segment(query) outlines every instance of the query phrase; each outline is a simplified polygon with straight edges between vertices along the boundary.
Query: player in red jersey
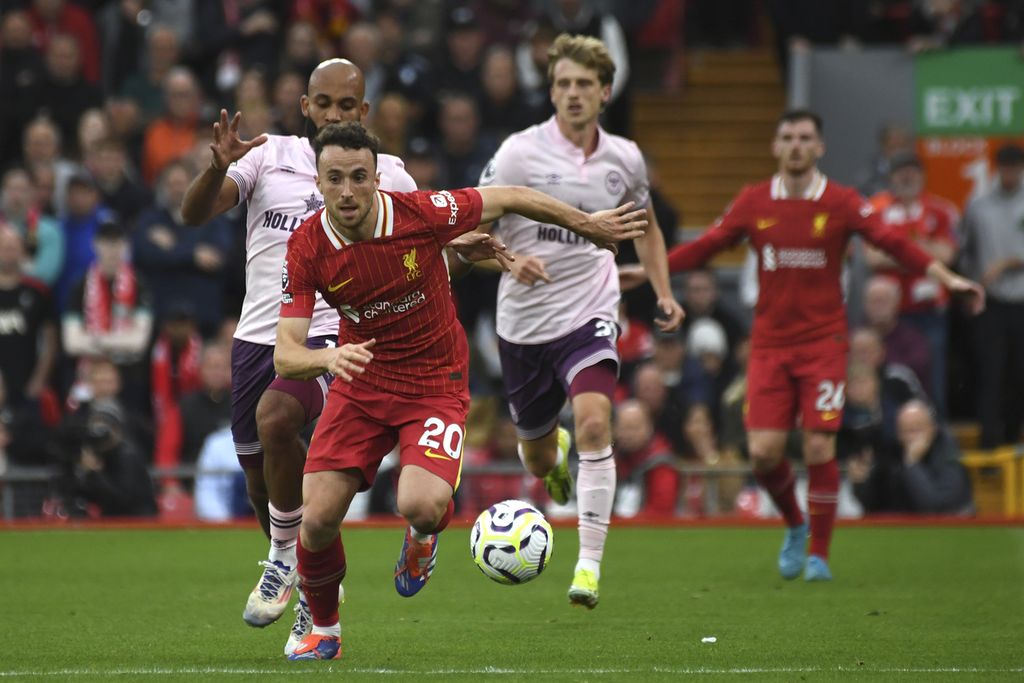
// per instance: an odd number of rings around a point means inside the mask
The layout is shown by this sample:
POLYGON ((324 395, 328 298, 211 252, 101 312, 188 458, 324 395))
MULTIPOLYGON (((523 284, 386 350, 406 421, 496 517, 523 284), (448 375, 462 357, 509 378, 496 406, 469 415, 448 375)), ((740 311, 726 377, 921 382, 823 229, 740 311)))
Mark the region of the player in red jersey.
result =
POLYGON ((644 210, 630 211, 630 205, 590 215, 539 192, 516 186, 429 192, 391 193, 379 191, 376 167, 377 140, 356 123, 326 126, 314 139, 319 187, 326 207, 305 221, 289 239, 274 365, 282 377, 303 378, 330 372, 337 376, 309 448, 303 484, 304 513, 298 547, 298 572, 313 617, 314 629, 289 659, 333 659, 341 656, 337 588, 347 569, 339 528, 354 494, 371 486, 382 458, 398 443, 402 467, 397 492, 398 511, 410 522, 395 570, 396 591, 411 597, 426 584, 436 559, 438 533, 447 525, 452 513, 452 497, 459 480, 468 394, 468 346, 451 298, 443 247, 455 237, 512 212, 543 222, 564 226, 603 247, 644 234, 644 210), (309 349, 305 343, 317 292, 340 313, 339 348, 309 349))
POLYGON ((905 236, 885 226, 872 208, 854 190, 827 179, 816 166, 824 151, 820 117, 807 110, 792 110, 780 116, 772 148, 780 166, 772 179, 744 188, 718 220, 698 240, 672 249, 668 257, 671 272, 699 267, 720 250, 747 238, 759 259, 759 297, 755 309, 748 374, 746 417, 749 450, 755 475, 785 519, 788 531, 778 560, 782 577, 793 580, 803 570, 807 581, 831 579, 828 557, 839 486, 839 473, 835 458, 835 435, 840 426, 844 401, 847 354, 846 316, 840 282, 842 262, 850 236, 856 232, 914 273, 926 273, 952 292, 970 296, 976 312, 984 306, 984 291, 975 283, 957 275, 909 241, 905 236), (795 425, 803 429, 803 449, 809 477, 808 509, 809 529, 794 495, 794 474, 783 455, 787 434, 795 425))

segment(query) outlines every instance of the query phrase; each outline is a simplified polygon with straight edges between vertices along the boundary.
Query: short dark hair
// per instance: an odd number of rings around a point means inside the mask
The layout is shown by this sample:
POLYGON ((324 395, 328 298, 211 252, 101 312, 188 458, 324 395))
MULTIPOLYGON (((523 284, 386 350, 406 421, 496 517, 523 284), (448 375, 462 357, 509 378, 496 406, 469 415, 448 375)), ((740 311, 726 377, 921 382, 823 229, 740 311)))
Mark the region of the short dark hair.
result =
POLYGON ((808 109, 798 108, 784 111, 779 117, 777 121, 777 127, 785 123, 792 123, 803 120, 809 120, 813 122, 818 135, 821 136, 823 132, 823 123, 821 117, 815 112, 808 109))
POLYGON ((380 143, 378 138, 367 130, 359 122, 347 122, 336 124, 328 124, 318 131, 313 140, 313 147, 315 154, 315 162, 317 167, 323 150, 329 146, 337 146, 350 150, 370 149, 376 167, 380 143))

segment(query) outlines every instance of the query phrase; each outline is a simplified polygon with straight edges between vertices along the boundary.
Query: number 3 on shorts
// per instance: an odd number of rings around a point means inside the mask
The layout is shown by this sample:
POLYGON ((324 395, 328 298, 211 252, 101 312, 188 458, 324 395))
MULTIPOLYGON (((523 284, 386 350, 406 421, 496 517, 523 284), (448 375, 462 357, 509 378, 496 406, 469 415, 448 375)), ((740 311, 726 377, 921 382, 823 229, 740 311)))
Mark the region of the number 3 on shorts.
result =
POLYGON ((446 424, 440 419, 436 417, 430 417, 423 424, 425 430, 418 441, 418 445, 425 447, 429 457, 432 450, 440 448, 453 460, 459 459, 461 455, 463 442, 463 431, 461 426, 457 424, 446 424), (434 437, 441 436, 440 441, 434 437))

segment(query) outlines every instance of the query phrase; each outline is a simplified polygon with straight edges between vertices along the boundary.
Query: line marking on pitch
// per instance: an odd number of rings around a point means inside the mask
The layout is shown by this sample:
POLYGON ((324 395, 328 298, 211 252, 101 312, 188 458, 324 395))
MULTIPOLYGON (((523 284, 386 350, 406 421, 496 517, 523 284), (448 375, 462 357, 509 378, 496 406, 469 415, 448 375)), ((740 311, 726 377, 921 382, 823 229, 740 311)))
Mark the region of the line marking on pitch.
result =
POLYGON ((331 672, 355 674, 448 676, 453 675, 594 675, 651 674, 696 675, 736 675, 814 673, 847 673, 860 672, 878 674, 991 674, 1024 673, 1024 667, 1007 668, 955 667, 930 667, 924 668, 902 667, 873 668, 869 667, 782 667, 684 668, 663 667, 633 668, 549 669, 532 670, 491 667, 458 669, 412 670, 377 668, 348 668, 341 666, 293 669, 223 668, 209 667, 93 669, 65 669, 50 671, 0 671, 0 678, 30 677, 125 676, 223 675, 251 676, 256 675, 315 675, 331 672))

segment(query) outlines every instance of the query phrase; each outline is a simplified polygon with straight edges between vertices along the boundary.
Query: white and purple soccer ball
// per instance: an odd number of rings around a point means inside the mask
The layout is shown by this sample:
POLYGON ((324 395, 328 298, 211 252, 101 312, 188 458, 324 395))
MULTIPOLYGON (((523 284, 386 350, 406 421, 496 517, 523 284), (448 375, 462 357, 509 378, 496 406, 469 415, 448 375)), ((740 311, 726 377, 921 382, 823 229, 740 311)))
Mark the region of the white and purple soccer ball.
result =
POLYGON ((542 513, 531 504, 520 500, 505 500, 491 506, 479 515, 471 531, 470 548, 475 563, 486 576, 499 583, 510 585, 525 583, 537 577, 549 563, 553 546, 552 529, 542 513))

